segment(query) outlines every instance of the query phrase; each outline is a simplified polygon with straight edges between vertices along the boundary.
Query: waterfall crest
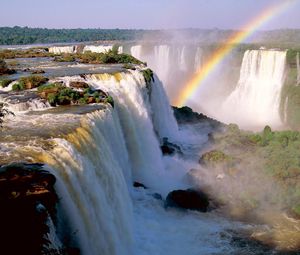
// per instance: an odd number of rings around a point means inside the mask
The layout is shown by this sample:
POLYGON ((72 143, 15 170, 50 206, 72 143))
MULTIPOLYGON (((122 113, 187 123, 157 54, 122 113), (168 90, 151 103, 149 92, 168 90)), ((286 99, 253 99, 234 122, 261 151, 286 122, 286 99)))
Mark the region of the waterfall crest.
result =
POLYGON ((73 242, 79 243, 82 254, 102 254, 106 255, 117 254, 132 254, 132 207, 128 187, 125 180, 130 178, 130 166, 124 139, 120 127, 117 115, 113 113, 112 108, 91 113, 82 119, 81 127, 77 128, 76 131, 66 136, 67 139, 55 138, 53 150, 48 151, 44 151, 39 160, 46 163, 53 169, 54 173, 58 178, 57 190, 61 198, 60 204, 62 212, 67 215, 70 227, 68 230, 62 229, 61 232, 68 231, 67 236, 74 234, 74 238, 73 242))
POLYGON ((163 101, 166 97, 158 87, 162 85, 159 83, 154 84, 153 94, 162 99, 161 101, 153 103, 149 97, 149 89, 141 72, 137 70, 125 73, 90 75, 86 77, 89 84, 96 88, 101 89, 111 94, 115 100, 115 107, 118 114, 125 139, 132 168, 132 174, 135 179, 156 189, 160 190, 160 186, 157 179, 163 172, 162 155, 159 146, 159 140, 155 133, 156 130, 160 136, 172 137, 172 132, 175 132, 177 127, 174 117, 165 116, 173 113, 169 106, 165 105, 169 103, 163 101), (163 109, 166 115, 152 115, 154 111, 153 107, 163 109), (165 120, 170 120, 169 124, 165 120))

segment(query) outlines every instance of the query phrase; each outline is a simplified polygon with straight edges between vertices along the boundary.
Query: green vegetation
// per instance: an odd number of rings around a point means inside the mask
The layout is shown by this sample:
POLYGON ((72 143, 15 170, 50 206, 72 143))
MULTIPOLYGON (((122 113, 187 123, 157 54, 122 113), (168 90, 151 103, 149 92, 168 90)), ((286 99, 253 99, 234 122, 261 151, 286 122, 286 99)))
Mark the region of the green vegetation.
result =
POLYGON ((23 77, 18 80, 19 84, 21 84, 23 85, 25 89, 31 89, 36 88, 45 83, 48 81, 48 78, 45 77, 40 75, 30 75, 32 76, 23 77))
MULTIPOLYGON (((34 44, 39 43, 52 43, 75 42, 98 41, 104 40, 119 41, 129 40, 130 41, 151 38, 151 40, 171 40, 173 33, 167 33, 163 30, 140 30, 118 29, 54 29, 32 28, 14 26, 16 27, 0 27, 0 45, 34 44)), ((294 45, 299 45, 300 37, 300 29, 280 29, 282 30, 265 31, 258 33, 254 39, 254 42, 261 45, 270 42, 275 45, 271 47, 280 47, 277 45, 282 45, 282 47, 288 48, 294 45)), ((237 32, 232 30, 200 29, 182 29, 178 31, 182 34, 183 38, 189 38, 195 42, 198 38, 202 38, 204 42, 206 39, 215 38, 215 41, 224 41, 234 33, 237 32)))
POLYGON ((142 70, 142 71, 146 84, 150 84, 153 80, 154 81, 153 71, 152 70, 148 68, 149 69, 146 69, 142 70))
POLYGON ((249 205, 248 201, 256 201, 265 202, 266 196, 269 204, 279 205, 283 208, 288 208, 289 211, 300 215, 300 209, 299 205, 300 197, 300 159, 299 155, 300 147, 300 133, 296 131, 272 131, 270 127, 266 126, 262 132, 256 133, 248 132, 240 130, 234 125, 229 125, 224 132, 214 134, 213 139, 214 142, 212 150, 204 154, 199 161, 200 163, 210 167, 210 171, 216 168, 217 175, 219 167, 228 175, 226 178, 233 178, 231 185, 235 185, 239 188, 240 183, 246 182, 242 192, 247 195, 243 196, 241 192, 237 197, 249 205), (267 188, 271 185, 276 187, 276 192, 270 194, 267 188), (265 183, 265 187, 260 187, 261 183, 265 183))
POLYGON ((138 38, 142 38, 144 34, 144 30, 112 29, 48 29, 36 28, 20 27, 17 26, 13 27, 0 27, 0 45, 10 45, 25 44, 48 43, 77 42, 108 40, 112 41, 119 40, 133 40, 138 38))
POLYGON ((60 83, 54 83, 50 84, 46 84, 39 87, 38 90, 40 97, 46 99, 52 106, 61 105, 80 104, 101 103, 108 103, 114 105, 112 97, 100 90, 94 90, 90 88, 87 88, 82 91, 77 91, 72 88, 66 87, 60 83))
POLYGON ((119 54, 118 51, 114 50, 109 50, 108 52, 104 53, 94 53, 89 51, 82 54, 74 54, 74 56, 78 61, 79 62, 83 63, 98 64, 143 64, 143 62, 142 62, 130 55, 125 53, 119 54))
POLYGON ((0 59, 6 59, 25 58, 44 57, 53 57, 56 55, 51 53, 50 53, 44 48, 30 48, 32 49, 22 50, 10 50, 4 49, 6 50, 0 50, 0 59))
POLYGON ((227 155, 223 152, 218 150, 213 150, 203 154, 200 160, 201 163, 206 165, 209 166, 217 164, 222 164, 226 163, 226 164, 230 163, 233 159, 231 156, 227 155))
POLYGON ((74 54, 63 54, 60 56, 56 56, 54 57, 54 61, 59 62, 74 62, 76 60, 74 56, 72 55, 74 54))
POLYGON ((43 84, 45 84, 48 80, 46 77, 38 75, 30 75, 32 76, 22 77, 20 78, 17 83, 16 83, 12 86, 12 90, 14 91, 18 91, 26 89, 31 89, 36 88, 43 84))
POLYGON ((4 80, 0 80, 0 87, 4 88, 8 86, 13 80, 7 79, 2 79, 4 80))
POLYGON ((14 84, 13 83, 12 90, 15 91, 20 91, 25 89, 24 84, 19 82, 14 84))
POLYGON ((295 130, 300 130, 300 86, 297 86, 297 77, 296 56, 299 51, 293 50, 288 50, 288 61, 289 65, 288 66, 286 78, 284 86, 282 90, 281 97, 280 113, 283 120, 285 120, 290 127, 295 130))

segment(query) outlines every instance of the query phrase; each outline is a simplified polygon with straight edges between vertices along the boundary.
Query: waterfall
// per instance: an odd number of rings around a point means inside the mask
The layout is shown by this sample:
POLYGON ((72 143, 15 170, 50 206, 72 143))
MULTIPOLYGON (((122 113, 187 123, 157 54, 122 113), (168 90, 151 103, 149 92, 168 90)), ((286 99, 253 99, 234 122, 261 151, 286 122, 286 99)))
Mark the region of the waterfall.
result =
POLYGON ((296 58, 297 70, 297 85, 300 85, 300 55, 298 51, 296 58))
POLYGON ((175 136, 178 128, 171 109, 161 84, 157 78, 150 84, 147 84, 141 70, 131 70, 126 72, 111 74, 97 74, 82 76, 55 77, 67 85, 71 81, 78 80, 87 82, 90 86, 104 90, 114 97, 114 107, 107 105, 100 105, 91 112, 84 114, 75 113, 68 107, 59 113, 43 112, 26 116, 18 116, 11 121, 9 128, 16 135, 10 148, 16 155, 34 162, 45 162, 45 169, 55 175, 57 180, 55 188, 59 198, 57 209, 57 218, 47 222, 50 232, 45 237, 49 242, 48 249, 54 248, 58 250, 65 247, 79 247, 81 255, 133 255, 135 251, 132 199, 134 192, 132 188, 133 181, 142 182, 154 192, 158 192, 164 196, 170 191, 162 182, 165 169, 160 148, 159 139, 165 136, 170 137, 175 136), (24 132, 24 136, 19 136, 20 129, 24 132))
MULTIPOLYGON (((94 87, 110 93, 113 97, 115 101, 115 107, 120 119, 121 126, 124 133, 130 161, 132 165, 132 174, 135 180, 139 181, 163 193, 162 187, 159 181, 159 176, 163 174, 162 154, 159 148, 159 142, 155 134, 155 129, 160 135, 170 137, 172 136, 172 130, 176 130, 176 126, 172 127, 171 124, 175 125, 174 117, 170 117, 163 115, 154 117, 155 121, 153 123, 152 116, 153 111, 149 96, 149 91, 146 85, 145 79, 139 70, 124 73, 91 75, 87 76, 87 82, 94 87), (163 118, 171 120, 168 127, 163 118)), ((157 87, 162 85, 157 82, 154 86, 154 90, 153 94, 162 99, 166 95, 160 95, 161 91, 157 87)), ((172 114, 171 109, 165 110, 165 114, 172 114)), ((166 105, 161 105, 161 109, 165 109, 166 105)), ((153 107, 159 107, 157 102, 153 107)))
POLYGON ((135 45, 137 46, 132 46, 130 50, 130 54, 136 58, 140 60, 142 60, 142 56, 141 54, 142 50, 142 46, 140 45, 135 45))
POLYGON ((168 79, 168 77, 170 69, 170 47, 167 45, 158 45, 160 46, 155 46, 154 51, 154 56, 155 62, 159 64, 159 67, 156 71, 158 76, 164 81, 168 79))
POLYGON ((69 53, 75 53, 75 46, 65 46, 57 47, 59 46, 55 46, 53 47, 49 47, 49 52, 52 53, 56 54, 69 53))
POLYGON ((180 52, 178 52, 179 62, 178 60, 180 70, 183 71, 187 71, 188 69, 186 55, 186 46, 183 46, 177 50, 180 52))
POLYGON ((227 121, 238 121, 239 124, 251 126, 251 125, 262 126, 267 125, 280 126, 282 123, 280 118, 279 109, 281 97, 281 90, 284 83, 284 78, 286 59, 286 51, 268 50, 247 50, 244 55, 240 73, 240 78, 236 87, 223 104, 223 108, 228 118, 227 121))
POLYGON ((83 52, 92 51, 90 52, 100 53, 104 53, 110 51, 108 50, 112 50, 113 46, 111 45, 107 46, 101 45, 96 46, 94 45, 88 45, 83 48, 83 52))
POLYGON ((84 117, 80 127, 70 134, 65 139, 57 138, 53 141, 54 145, 52 150, 45 151, 39 156, 41 161, 47 163, 53 170, 58 180, 56 189, 61 199, 59 205, 62 212, 59 218, 65 218, 69 221, 70 227, 61 226, 59 230, 61 236, 65 236, 73 238, 72 242, 79 244, 82 254, 87 255, 94 255, 101 254, 105 255, 132 254, 132 207, 127 184, 131 183, 131 168, 123 135, 117 114, 110 107, 109 109, 93 112, 84 117))
POLYGON ((180 88, 180 87, 185 85, 187 81, 194 73, 199 67, 203 60, 202 48, 194 45, 163 44, 149 45, 145 45, 141 44, 139 45, 135 45, 130 48, 130 53, 135 57, 147 63, 150 68, 153 69, 161 81, 171 102, 175 98, 177 97, 177 92, 180 88))
POLYGON ((195 72, 199 72, 198 71, 201 66, 202 62, 202 58, 203 52, 202 48, 198 47, 197 48, 195 56, 194 67, 195 72))
POLYGON ((178 126, 176 121, 167 96, 163 88, 162 84, 156 75, 155 75, 152 83, 150 100, 151 104, 153 119, 154 126, 159 135, 160 138, 167 137, 171 140, 178 140, 178 126))

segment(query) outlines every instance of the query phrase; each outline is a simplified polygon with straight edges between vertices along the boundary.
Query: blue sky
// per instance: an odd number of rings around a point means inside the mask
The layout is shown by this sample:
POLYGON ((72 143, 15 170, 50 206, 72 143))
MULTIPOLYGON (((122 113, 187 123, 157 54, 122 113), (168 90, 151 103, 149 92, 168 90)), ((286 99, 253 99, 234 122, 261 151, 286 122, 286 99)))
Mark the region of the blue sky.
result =
MULTIPOLYGON (((286 0, 105 0, 107 1, 98 0, 1 0, 0 19, 0 26, 12 26, 16 25, 34 27, 63 28, 141 28, 149 29, 188 28, 218 28, 222 29, 233 28, 238 28, 271 4, 281 2, 286 0)), ((294 5, 282 14, 277 16, 260 29, 295 28, 300 28, 300 0, 294 0, 294 5)))

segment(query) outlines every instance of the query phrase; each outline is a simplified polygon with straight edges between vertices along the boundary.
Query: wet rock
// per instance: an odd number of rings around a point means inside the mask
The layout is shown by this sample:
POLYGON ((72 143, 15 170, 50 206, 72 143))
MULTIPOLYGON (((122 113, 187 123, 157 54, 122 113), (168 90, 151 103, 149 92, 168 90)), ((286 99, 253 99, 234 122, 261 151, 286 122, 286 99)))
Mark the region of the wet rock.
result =
POLYGON ((89 85, 85 82, 75 81, 71 81, 69 85, 70 87, 78 89, 84 89, 89 88, 89 85))
POLYGON ((151 195, 153 196, 153 197, 158 200, 163 200, 162 196, 158 193, 155 193, 151 195))
POLYGON ((205 115, 204 114, 195 112, 190 108, 186 106, 180 108, 176 107, 173 107, 174 114, 176 119, 179 124, 185 124, 190 123, 188 124, 197 123, 206 123, 210 125, 212 129, 217 129, 221 128, 225 126, 224 124, 218 121, 208 117, 205 115))
POLYGON ((207 195, 203 192, 198 190, 188 189, 186 190, 175 190, 169 193, 166 199, 165 203, 165 207, 175 207, 179 208, 186 209, 194 210, 202 212, 206 212, 208 211, 209 203, 209 199, 207 195))
POLYGON ((11 69, 8 68, 6 62, 4 60, 0 59, 0 75, 9 74, 11 74, 15 73, 15 70, 11 69))
POLYGON ((142 188, 147 189, 147 187, 143 184, 139 182, 135 182, 134 181, 133 186, 137 188, 141 187, 142 188))
POLYGON ((182 153, 180 146, 177 145, 168 141, 168 138, 164 137, 163 140, 163 142, 161 146, 161 150, 164 156, 165 155, 173 155, 175 153, 183 154, 182 153))
POLYGON ((31 71, 32 74, 41 74, 45 73, 45 71, 41 69, 39 69, 31 71))
POLYGON ((49 228, 47 224, 49 216, 55 220, 56 212, 56 204, 58 199, 53 187, 56 180, 54 176, 48 172, 43 170, 43 164, 35 164, 17 163, 0 167, 0 202, 1 206, 0 215, 0 237, 1 243, 0 250, 0 254, 8 254, 12 255, 17 254, 43 254, 45 247, 49 242, 46 237, 49 232, 49 228))

